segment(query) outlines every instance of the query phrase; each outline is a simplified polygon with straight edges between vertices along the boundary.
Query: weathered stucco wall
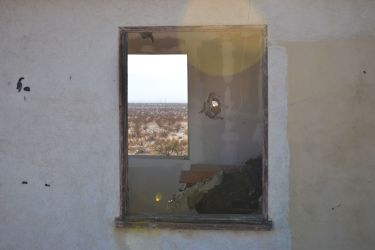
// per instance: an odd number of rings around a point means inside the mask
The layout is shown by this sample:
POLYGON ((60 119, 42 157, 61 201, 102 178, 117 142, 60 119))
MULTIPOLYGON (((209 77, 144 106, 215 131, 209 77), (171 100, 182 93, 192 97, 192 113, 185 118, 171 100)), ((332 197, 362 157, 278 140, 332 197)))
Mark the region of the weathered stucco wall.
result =
POLYGON ((331 39, 319 42, 295 42, 287 44, 289 73, 288 77, 289 97, 288 136, 291 153, 290 170, 291 189, 290 218, 293 232, 292 237, 296 249, 375 249, 375 219, 372 214, 375 204, 375 172, 374 168, 375 156, 375 119, 372 114, 375 107, 375 38, 331 39))
POLYGON ((292 244, 294 249, 372 249, 375 244, 371 238, 374 222, 372 212, 373 203, 374 171, 372 167, 374 140, 372 110, 373 103, 374 69, 375 3, 371 1, 309 1, 225 1, 89 1, 15 1, 1 0, 0 6, 0 249, 290 249, 292 244), (269 26, 269 144, 270 155, 269 166, 269 214, 275 225, 274 231, 268 232, 188 231, 156 230, 122 230, 113 228, 113 219, 118 213, 118 27, 137 25, 185 25, 260 24, 269 26), (25 76, 24 84, 31 87, 31 92, 19 93, 15 90, 17 79, 25 76), (290 144, 289 152, 287 134, 290 144))

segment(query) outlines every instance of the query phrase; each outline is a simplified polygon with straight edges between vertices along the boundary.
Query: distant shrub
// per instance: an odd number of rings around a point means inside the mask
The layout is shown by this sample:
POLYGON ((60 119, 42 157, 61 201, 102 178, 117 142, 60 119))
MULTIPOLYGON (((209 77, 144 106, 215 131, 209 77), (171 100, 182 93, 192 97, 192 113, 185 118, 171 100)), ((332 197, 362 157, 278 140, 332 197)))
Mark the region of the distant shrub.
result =
POLYGON ((166 129, 163 129, 160 133, 161 137, 168 137, 169 133, 170 132, 166 129))
POLYGON ((170 156, 182 156, 187 155, 188 149, 187 137, 187 131, 186 127, 187 121, 187 107, 183 105, 159 104, 133 104, 128 106, 128 124, 129 128, 128 133, 128 150, 129 154, 159 155, 170 156), (180 133, 186 133, 183 137, 180 133), (150 127, 156 125, 158 127, 150 127))
POLYGON ((187 155, 187 141, 180 141, 176 139, 161 139, 155 143, 157 152, 161 155, 170 156, 178 156, 187 155))
POLYGON ((176 122, 174 127, 176 132, 178 132, 180 130, 182 126, 180 122, 176 122))

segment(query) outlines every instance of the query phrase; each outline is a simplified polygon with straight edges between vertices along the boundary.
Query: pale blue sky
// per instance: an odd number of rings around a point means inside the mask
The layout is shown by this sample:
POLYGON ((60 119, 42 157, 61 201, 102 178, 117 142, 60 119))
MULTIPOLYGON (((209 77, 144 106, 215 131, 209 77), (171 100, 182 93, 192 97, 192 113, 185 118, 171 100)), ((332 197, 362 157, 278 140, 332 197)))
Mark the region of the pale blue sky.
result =
POLYGON ((128 54, 128 103, 187 103, 187 55, 182 54, 174 55, 136 55, 128 54))

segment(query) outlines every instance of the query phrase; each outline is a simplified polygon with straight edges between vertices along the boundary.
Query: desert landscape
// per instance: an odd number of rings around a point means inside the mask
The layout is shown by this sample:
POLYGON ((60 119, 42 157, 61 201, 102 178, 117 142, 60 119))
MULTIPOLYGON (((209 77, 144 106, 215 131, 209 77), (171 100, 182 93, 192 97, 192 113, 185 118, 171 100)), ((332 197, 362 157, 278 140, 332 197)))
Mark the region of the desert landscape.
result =
POLYGON ((128 103, 128 154, 133 155, 173 156, 179 156, 184 157, 188 155, 188 124, 187 120, 188 116, 187 111, 187 103, 128 103))

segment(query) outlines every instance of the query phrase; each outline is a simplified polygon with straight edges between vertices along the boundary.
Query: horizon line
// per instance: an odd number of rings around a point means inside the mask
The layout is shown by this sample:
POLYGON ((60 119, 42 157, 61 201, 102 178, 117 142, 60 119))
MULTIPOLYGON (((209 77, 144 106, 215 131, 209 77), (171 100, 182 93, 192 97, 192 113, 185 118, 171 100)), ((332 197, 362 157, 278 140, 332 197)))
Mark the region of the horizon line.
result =
POLYGON ((186 104, 189 102, 128 102, 128 104, 186 104))

